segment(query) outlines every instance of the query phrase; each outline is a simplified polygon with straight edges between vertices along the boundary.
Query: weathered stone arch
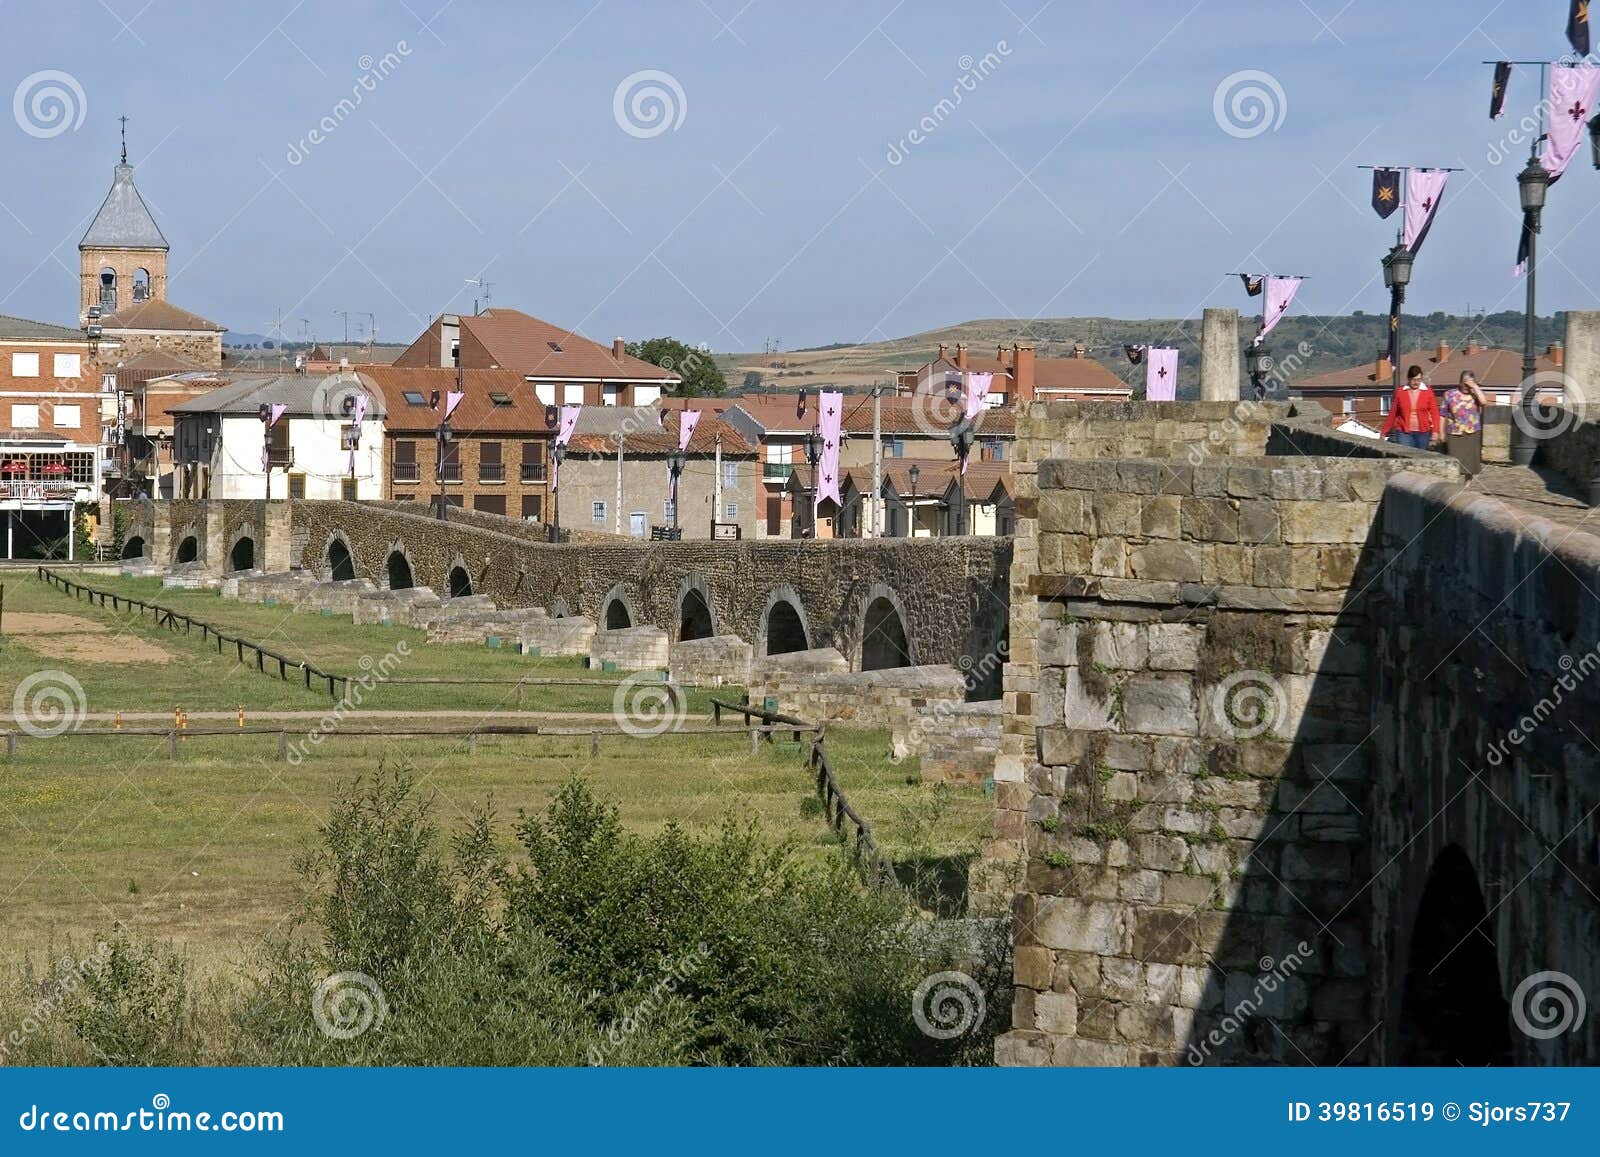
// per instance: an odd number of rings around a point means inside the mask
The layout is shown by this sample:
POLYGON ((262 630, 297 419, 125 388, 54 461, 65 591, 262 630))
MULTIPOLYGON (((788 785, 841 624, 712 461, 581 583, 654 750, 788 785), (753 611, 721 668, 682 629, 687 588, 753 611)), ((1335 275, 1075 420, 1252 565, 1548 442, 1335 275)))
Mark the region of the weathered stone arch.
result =
POLYGON ((598 629, 603 631, 632 628, 643 623, 628 592, 621 582, 612 587, 600 601, 597 622, 598 629))
POLYGON ((458 561, 452 565, 447 574, 446 581, 446 588, 450 597, 465 597, 473 594, 473 584, 471 576, 463 562, 458 561))
POLYGON ((146 542, 142 535, 136 535, 125 540, 121 557, 125 559, 143 558, 146 553, 146 542))
POLYGON ((185 534, 180 540, 174 553, 173 560, 174 564, 180 564, 198 561, 199 547, 199 542, 197 537, 192 531, 185 534))
POLYGON ((348 540, 343 531, 330 532, 323 554, 327 581, 349 581, 358 577, 353 554, 348 540))
POLYGON ((1432 864, 1410 930, 1407 960, 1399 962, 1404 978, 1398 1039, 1401 1065, 1506 1065, 1512 1063, 1509 1007, 1501 984, 1493 924, 1474 865, 1459 844, 1444 847, 1432 864))
POLYGON ((685 577, 680 584, 675 602, 673 636, 677 641, 686 641, 714 636, 717 632, 717 617, 706 580, 700 574, 694 573, 685 577))
POLYGON ((757 643, 757 653, 761 655, 776 654, 809 649, 812 645, 813 636, 803 602, 798 594, 790 586, 780 586, 770 591, 761 617, 757 643))
POLYGON ((571 610, 565 598, 558 597, 550 601, 546 609, 551 618, 565 618, 571 616, 571 610))
POLYGON ((875 583, 868 591, 860 606, 853 640, 854 668, 863 671, 877 670, 916 665, 904 608, 896 592, 885 584, 875 583))
POLYGON ((384 572, 382 579, 384 589, 395 590, 411 588, 415 586, 416 569, 409 551, 398 539, 390 547, 386 555, 384 572))
POLYGON ((227 559, 227 571, 238 571, 255 569, 260 556, 258 535, 253 524, 245 523, 235 533, 229 545, 227 559))

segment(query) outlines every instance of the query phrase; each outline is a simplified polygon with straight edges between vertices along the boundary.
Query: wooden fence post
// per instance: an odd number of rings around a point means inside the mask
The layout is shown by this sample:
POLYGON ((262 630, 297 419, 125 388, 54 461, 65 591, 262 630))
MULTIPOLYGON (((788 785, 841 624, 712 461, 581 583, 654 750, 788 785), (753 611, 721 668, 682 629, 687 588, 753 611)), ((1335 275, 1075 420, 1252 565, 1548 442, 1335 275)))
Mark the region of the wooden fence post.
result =
POLYGON ((286 731, 280 731, 278 738, 278 757, 280 761, 287 761, 288 757, 288 740, 286 731))

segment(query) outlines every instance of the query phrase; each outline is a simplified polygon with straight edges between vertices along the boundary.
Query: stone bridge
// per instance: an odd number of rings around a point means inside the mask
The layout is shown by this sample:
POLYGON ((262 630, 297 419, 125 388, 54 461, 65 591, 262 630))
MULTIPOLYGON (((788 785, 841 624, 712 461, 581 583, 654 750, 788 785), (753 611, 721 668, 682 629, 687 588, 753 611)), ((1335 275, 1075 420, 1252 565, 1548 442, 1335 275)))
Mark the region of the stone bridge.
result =
POLYGON ((1593 1063, 1600 1045, 1600 545, 1586 504, 1554 492, 1592 470, 1600 441, 1587 423, 1541 445, 1544 473, 1492 466, 1469 484, 1449 458, 1341 436, 1283 404, 1207 402, 1140 405, 1036 405, 1019 423, 1017 533, 995 837, 989 851, 990 906, 1014 913, 1014 1024, 997 1049, 1007 1064, 1593 1063))
MULTIPOLYGON (((442 595, 489 595, 502 608, 540 606, 556 616, 580 615, 594 620, 601 631, 655 625, 677 641, 735 634, 754 646, 757 657, 820 648, 837 648, 854 671, 924 665, 974 668, 980 657, 1005 654, 1011 539, 978 538, 814 541, 662 542, 593 541, 551 546, 535 528, 506 518, 452 509, 446 522, 411 504, 285 501, 181 501, 131 504, 124 556, 144 557, 161 566, 188 564, 215 574, 248 569, 309 572, 325 580, 367 578, 382 588, 428 586, 442 595)), ((999 662, 975 668, 994 671, 990 687, 974 680, 974 698, 998 696, 999 662)))

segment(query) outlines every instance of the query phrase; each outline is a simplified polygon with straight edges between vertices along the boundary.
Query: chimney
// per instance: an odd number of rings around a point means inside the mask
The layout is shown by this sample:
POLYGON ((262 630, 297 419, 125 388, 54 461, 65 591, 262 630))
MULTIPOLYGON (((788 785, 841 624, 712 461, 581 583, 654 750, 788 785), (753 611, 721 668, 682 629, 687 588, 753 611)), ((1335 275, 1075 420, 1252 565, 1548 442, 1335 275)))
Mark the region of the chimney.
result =
POLYGON ((1464 351, 1467 356, 1474 356, 1483 352, 1483 347, 1479 341, 1475 338, 1470 338, 1467 343, 1464 351))
POLYGON ((1011 404, 1016 405, 1024 405, 1032 402, 1035 397, 1035 347, 1031 344, 1024 345, 1014 344, 1012 348, 1013 363, 1012 370, 1013 374, 1011 404))
POLYGON ((937 360, 946 360, 948 357, 948 347, 946 343, 941 342, 938 346, 937 356, 937 360))
POLYGON ((1386 351, 1380 351, 1376 361, 1374 379, 1380 384, 1392 381, 1393 375, 1393 366, 1386 351))
POLYGON ((1085 360, 1087 356, 1087 346, 1080 341, 1074 344, 1073 354, 1073 358, 1077 360, 1085 360))
POLYGON ((1565 353, 1564 342, 1555 342, 1548 347, 1547 355, 1555 369, 1564 369, 1565 361, 1565 353))
POLYGON ((997 346, 996 361, 1002 366, 1006 365, 1006 359, 1007 351, 1004 345, 997 346))
POLYGON ((613 340, 612 351, 613 357, 620 361, 626 354, 626 344, 623 338, 618 337, 613 340))
POLYGON ((1451 347, 1447 341, 1441 339, 1438 343, 1436 350, 1436 363, 1444 363, 1449 359, 1451 352, 1451 347))
POLYGON ((966 343, 957 343, 956 350, 955 364, 958 369, 965 370, 968 366, 968 347, 966 343))

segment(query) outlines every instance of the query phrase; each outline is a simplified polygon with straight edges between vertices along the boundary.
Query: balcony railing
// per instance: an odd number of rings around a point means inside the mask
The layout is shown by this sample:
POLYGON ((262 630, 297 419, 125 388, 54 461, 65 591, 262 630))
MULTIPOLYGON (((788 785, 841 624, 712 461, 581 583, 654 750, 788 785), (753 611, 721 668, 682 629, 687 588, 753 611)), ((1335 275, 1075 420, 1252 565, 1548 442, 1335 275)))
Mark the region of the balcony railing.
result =
POLYGON ((70 479, 55 479, 47 481, 0 481, 0 499, 32 501, 62 500, 73 497, 79 488, 90 484, 76 482, 70 479))
POLYGON ((479 477, 481 482, 504 482, 505 478, 504 466, 500 463, 481 463, 479 469, 479 477))
POLYGON ((417 463, 397 463, 393 467, 393 480, 397 482, 420 482, 420 471, 417 463))
POLYGON ((786 481, 794 474, 794 464, 766 462, 763 468, 763 481, 786 481))
POLYGON ((545 463, 521 463, 520 480, 525 483, 541 483, 546 481, 547 475, 545 463))

